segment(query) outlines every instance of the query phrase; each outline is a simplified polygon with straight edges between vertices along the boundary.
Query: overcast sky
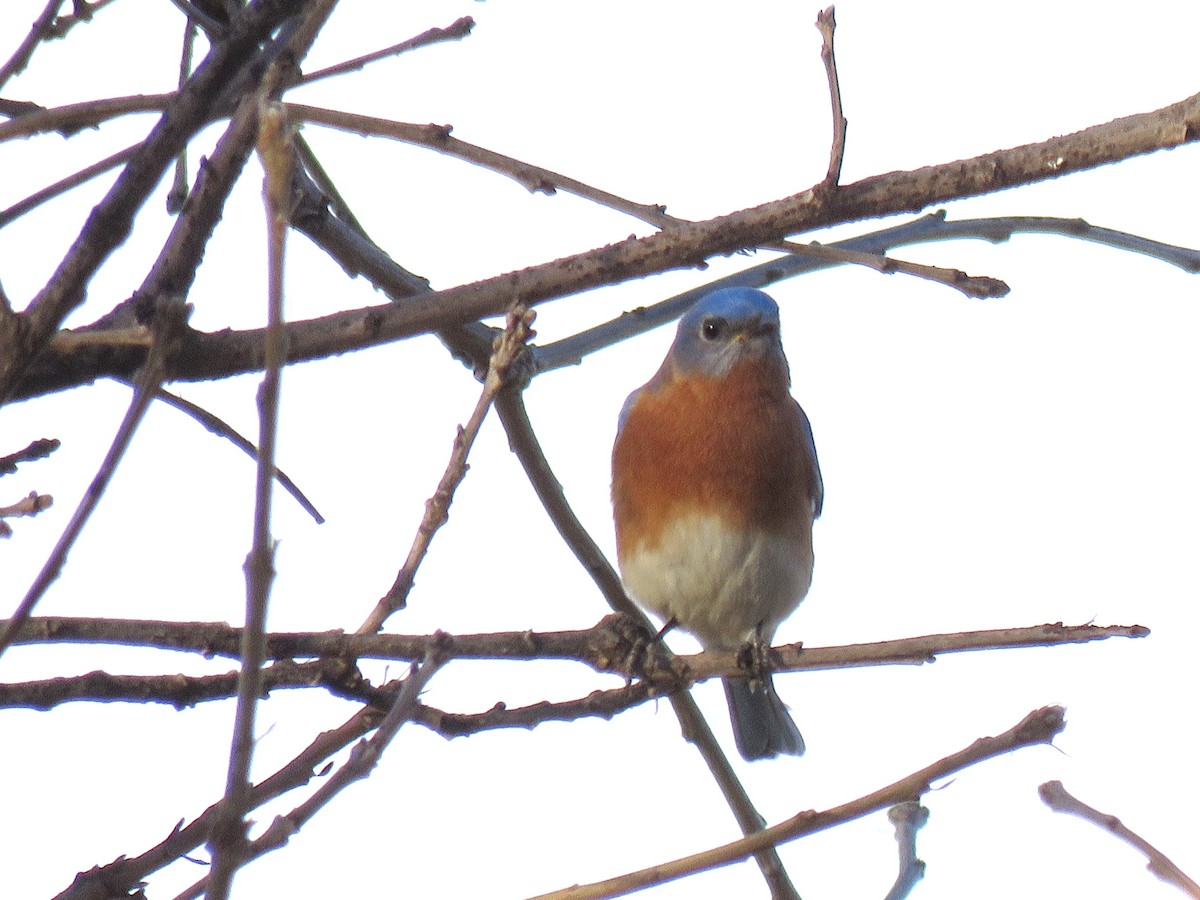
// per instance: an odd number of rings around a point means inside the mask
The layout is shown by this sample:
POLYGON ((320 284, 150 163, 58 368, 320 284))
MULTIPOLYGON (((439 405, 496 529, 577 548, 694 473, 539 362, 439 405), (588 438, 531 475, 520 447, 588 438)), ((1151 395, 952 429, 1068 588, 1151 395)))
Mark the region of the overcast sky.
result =
MULTIPOLYGON (((1126 823, 1200 877, 1195 766, 1200 478, 1196 278, 1160 262, 1058 237, 1023 236, 1001 245, 965 241, 904 249, 898 256, 1005 279, 1008 298, 979 302, 929 282, 844 267, 776 285, 795 394, 811 418, 827 489, 811 593, 777 638, 817 646, 1049 622, 1146 625, 1152 637, 1065 648, 956 655, 925 666, 789 674, 775 680, 809 744, 805 757, 747 764, 736 758, 719 686, 705 683, 694 692, 767 821, 847 802, 1014 723, 1039 705, 1064 703, 1069 725, 1057 743, 977 765, 924 798, 932 815, 917 844, 929 871, 913 897, 1174 897, 1131 849, 1084 823, 1046 810, 1035 789, 1050 778, 1126 823)), ((798 192, 824 176, 831 128, 815 6, 791 3, 343 3, 305 63, 311 71, 471 14, 476 33, 293 92, 289 99, 418 123, 453 123, 457 137, 700 220, 798 192)), ((449 740, 406 726, 370 779, 349 789, 290 843, 237 875, 234 897, 519 897, 619 874, 733 840, 739 833, 696 751, 683 741, 666 702, 617 716, 449 740)), ((1188 3, 992 5, 846 0, 838 5, 837 51, 849 130, 843 181, 974 156, 1167 105, 1195 92, 1200 8, 1188 3)), ((286 371, 279 461, 329 519, 319 527, 281 493, 273 526, 280 544, 269 625, 277 630, 356 628, 394 577, 479 386, 434 338, 421 338, 286 371)), ((143 852, 222 794, 233 704, 187 709, 87 704, 0 713, 4 896, 51 897, 91 866, 143 852)), ((254 463, 176 411, 154 407, 41 614, 242 621, 254 463)), ((650 232, 647 225, 572 197, 533 195, 504 177, 416 148, 308 127, 304 133, 370 234, 400 262, 441 289, 650 232)), ((486 423, 451 514, 391 632, 587 628, 609 609, 553 530, 493 418, 486 423)), ((54 457, 0 480, 0 503, 39 489, 57 502, 0 548, 0 615, 20 601, 94 473, 128 404, 128 388, 105 383, 0 410, 0 455, 42 436, 64 441, 54 457)), ((667 326, 535 381, 526 398, 545 450, 576 512, 611 557, 608 456, 622 400, 656 370, 673 332, 667 326)), ((173 88, 182 16, 167 0, 122 0, 38 55, 2 96, 49 105, 173 88)), ((1067 216, 1197 248, 1195 146, 949 206, 951 216, 1067 216)), ((266 319, 260 179, 253 163, 231 201, 191 294, 196 328, 254 327, 266 319)), ((892 828, 882 813, 780 849, 795 884, 807 899, 884 896, 896 870, 892 828)), ((452 712, 575 697, 620 683, 574 664, 452 664, 435 676, 424 699, 452 712)), ((39 289, 113 179, 107 176, 0 229, 0 282, 18 307, 39 289)), ((140 138, 155 121, 141 114, 75 136, 0 143, 0 208, 140 138)), ((543 343, 769 258, 762 253, 616 286, 542 306, 537 325, 543 343)), ((11 649, 0 661, 3 682, 89 671, 219 673, 229 664, 145 650, 11 649)), ((263 778, 354 709, 316 692, 289 692, 261 705, 254 773, 263 778)), ((296 234, 288 247, 287 313, 293 320, 384 301, 296 234)), ((130 241, 105 265, 71 324, 88 323, 134 290, 169 228, 163 183, 130 241)), ((253 436, 256 376, 176 388, 253 436)), ((652 897, 766 896, 750 862, 653 890, 652 897)), ((0 56, 17 45, 43 0, 0 4, 0 56)), ((149 896, 170 898, 204 871, 184 862, 152 877, 149 896)), ((881 220, 802 238, 828 240, 891 224, 881 220)), ((254 814, 261 823, 301 802, 302 792, 254 814)), ((210 150, 220 125, 198 140, 193 159, 210 150)), ((397 670, 363 664, 372 679, 397 670)))

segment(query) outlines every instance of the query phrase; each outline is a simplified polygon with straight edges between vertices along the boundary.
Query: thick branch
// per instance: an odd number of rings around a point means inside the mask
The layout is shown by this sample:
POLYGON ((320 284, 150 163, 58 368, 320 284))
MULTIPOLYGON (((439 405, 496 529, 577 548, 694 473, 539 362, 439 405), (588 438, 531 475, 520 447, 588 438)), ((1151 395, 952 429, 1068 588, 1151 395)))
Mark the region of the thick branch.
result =
POLYGON ((259 44, 277 24, 297 6, 297 0, 254 0, 239 17, 224 40, 215 46, 186 86, 178 92, 147 139, 131 159, 103 200, 93 210, 77 238, 43 290, 35 297, 24 315, 0 320, 0 403, 8 398, 26 366, 71 311, 83 301, 86 285, 104 260, 129 236, 135 215, 180 150, 206 122, 233 76, 258 52, 259 44))
MULTIPOLYGON (((1200 133, 1200 94, 1156 111, 1127 117, 1047 141, 921 169, 877 175, 817 196, 812 190, 704 222, 682 223, 664 232, 600 248, 475 283, 406 298, 402 302, 347 311, 289 326, 289 362, 310 360, 377 345, 503 312, 514 294, 531 304, 672 269, 698 265, 709 257, 767 244, 795 233, 874 217, 916 211, 934 204, 1052 178, 1195 140, 1200 133)), ((263 355, 263 329, 209 333, 193 332, 170 367, 176 379, 202 380, 261 370, 263 355)), ((50 348, 31 383, 21 386, 14 396, 25 397, 137 367, 138 350, 125 347, 96 355, 84 372, 50 348), (64 369, 72 373, 68 381, 60 374, 64 369)))

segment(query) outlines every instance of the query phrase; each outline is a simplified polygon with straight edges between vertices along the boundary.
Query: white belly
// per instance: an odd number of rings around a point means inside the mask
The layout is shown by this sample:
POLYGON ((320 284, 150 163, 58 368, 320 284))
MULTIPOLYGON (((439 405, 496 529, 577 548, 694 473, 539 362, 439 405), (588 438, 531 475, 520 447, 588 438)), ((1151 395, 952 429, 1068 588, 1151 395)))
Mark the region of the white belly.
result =
POLYGON ((800 546, 795 538, 757 530, 729 529, 714 515, 694 515, 681 518, 667 528, 656 548, 638 547, 621 562, 622 578, 634 600, 697 637, 704 646, 735 650, 752 637, 761 624, 763 639, 770 640, 780 622, 796 608, 811 584, 813 560, 810 546, 800 546))

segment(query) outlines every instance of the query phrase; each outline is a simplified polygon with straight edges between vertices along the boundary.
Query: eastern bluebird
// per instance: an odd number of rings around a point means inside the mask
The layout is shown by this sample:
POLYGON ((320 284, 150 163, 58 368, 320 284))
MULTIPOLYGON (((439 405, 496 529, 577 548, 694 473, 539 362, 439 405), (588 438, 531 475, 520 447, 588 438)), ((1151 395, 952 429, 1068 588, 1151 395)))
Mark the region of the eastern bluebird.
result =
MULTIPOLYGON (((752 640, 770 642, 781 622, 797 607, 810 587, 813 566, 812 525, 822 508, 823 488, 809 419, 789 393, 790 375, 781 340, 778 305, 765 293, 748 288, 728 288, 707 294, 681 318, 673 345, 655 376, 628 397, 621 412, 612 460, 612 492, 618 556, 623 581, 633 600, 697 637, 705 648, 736 650, 752 640)), ((760 679, 729 678, 724 683, 738 750, 746 760, 804 753, 804 741, 768 677, 760 679)))

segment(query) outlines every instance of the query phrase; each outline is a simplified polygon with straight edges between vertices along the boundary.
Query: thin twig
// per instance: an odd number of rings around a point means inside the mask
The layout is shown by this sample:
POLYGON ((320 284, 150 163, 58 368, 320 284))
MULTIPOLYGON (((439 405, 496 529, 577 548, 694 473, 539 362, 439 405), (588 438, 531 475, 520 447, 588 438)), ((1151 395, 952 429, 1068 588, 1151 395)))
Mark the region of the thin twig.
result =
POLYGON ((846 141, 847 121, 843 113, 842 100, 834 50, 834 34, 836 26, 834 7, 830 6, 818 14, 816 25, 822 36, 821 58, 825 68, 829 88, 833 124, 831 149, 829 165, 822 186, 828 188, 836 186, 839 182, 844 156, 846 141))
POLYGON ((189 22, 200 25, 205 31, 211 40, 219 40, 228 28, 229 22, 228 15, 222 0, 206 3, 203 8, 190 0, 170 0, 186 16, 189 22))
MULTIPOLYGON (((122 856, 110 863, 80 874, 71 886, 57 896, 54 900, 93 900, 133 894, 136 886, 148 875, 189 854, 203 843, 219 813, 219 801, 197 816, 182 820, 160 843, 134 858, 122 856)), ((339 727, 320 734, 296 757, 252 789, 251 802, 254 808, 308 783, 322 772, 320 768, 334 755, 375 727, 382 715, 378 710, 367 708, 358 711, 339 727)))
POLYGON ((373 62, 441 42, 463 39, 470 34, 475 24, 473 18, 468 16, 460 18, 445 28, 432 28, 419 35, 383 49, 306 74, 299 82, 306 85, 325 78, 363 69, 367 65, 373 62))
POLYGON ((25 69, 38 46, 49 37, 52 28, 59 9, 65 0, 49 0, 42 12, 34 22, 28 34, 13 54, 0 68, 0 89, 13 77, 25 69))
POLYGON ((16 473, 18 464, 40 460, 47 457, 59 448, 61 442, 57 439, 46 439, 42 438, 32 442, 24 448, 14 453, 0 457, 0 476, 16 473))
MULTIPOLYGON (((215 414, 184 398, 160 388, 154 398, 181 411, 198 422, 210 432, 229 441, 253 459, 257 460, 259 456, 258 450, 252 442, 215 414)), ((284 472, 276 466, 275 475, 278 482, 318 524, 324 523, 325 519, 294 481, 284 472)))
POLYGON ((535 900, 601 900, 664 883, 744 859, 753 852, 842 824, 901 802, 918 798, 928 791, 932 783, 979 762, 1028 746, 1050 743, 1065 725, 1064 710, 1057 706, 1049 706, 1032 712, 1013 728, 997 736, 979 738, 968 746, 896 782, 850 802, 822 811, 803 811, 789 819, 740 840, 686 857, 597 883, 573 887, 538 896, 535 900))
POLYGON ((62 39, 77 24, 91 22, 97 12, 115 1, 114 0, 73 0, 72 5, 74 12, 66 15, 57 16, 52 24, 48 37, 55 39, 62 39))
MULTIPOLYGON (((188 194, 188 177, 187 173, 188 149, 185 145, 175 160, 172 186, 166 198, 166 209, 169 214, 176 214, 182 209, 188 194)), ((181 90, 192 73, 193 53, 197 28, 195 24, 190 18, 185 22, 184 29, 178 79, 178 85, 181 90)))
POLYGON ((667 215, 663 206, 638 203, 561 174, 452 137, 450 125, 419 125, 289 102, 287 111, 297 120, 363 135, 383 137, 431 149, 491 170, 515 180, 532 193, 554 194, 558 189, 576 195, 632 216, 659 228, 668 228, 687 221, 667 215))
POLYGON ((156 306, 153 329, 154 337, 146 362, 138 378, 130 405, 106 455, 67 526, 19 605, 0 631, 0 656, 4 652, 23 623, 51 585, 60 575, 68 554, 108 486, 164 376, 166 362, 171 352, 171 346, 185 326, 188 310, 183 303, 163 299, 156 306))
POLYGON ((351 210, 330 176, 303 135, 297 134, 294 141, 297 155, 305 170, 311 178, 338 219, 346 224, 360 235, 365 235, 365 230, 351 210))
POLYGON ((283 268, 290 199, 292 150, 287 119, 279 103, 260 102, 258 148, 265 173, 264 197, 268 223, 268 324, 264 375, 259 394, 260 430, 252 546, 246 561, 247 605, 234 732, 222 811, 209 839, 213 859, 207 887, 208 900, 226 900, 235 871, 243 864, 247 812, 252 788, 249 774, 255 739, 254 726, 257 704, 262 693, 267 605, 274 574, 274 545, 270 529, 282 368, 286 357, 286 336, 283 330, 284 313, 283 268))
POLYGON ((1077 799, 1066 790, 1061 781, 1044 782, 1038 789, 1039 795, 1045 804, 1056 812, 1067 813, 1083 818, 1125 842, 1147 858, 1149 871, 1161 880, 1177 888, 1192 898, 1200 898, 1200 885, 1185 873, 1163 853, 1139 835, 1129 829, 1115 816, 1103 813, 1077 799))
POLYGON ((34 491, 15 503, 7 506, 0 506, 0 520, 12 517, 24 517, 33 516, 51 507, 53 503, 52 496, 40 494, 34 491))
POLYGON ((891 807, 888 811, 888 817, 894 826, 899 858, 899 868, 897 879, 883 900, 903 900, 908 897, 918 882, 925 876, 925 863, 916 856, 916 837, 918 830, 925 825, 929 817, 929 810, 914 800, 908 800, 891 807))
POLYGON ((1004 281, 987 276, 972 276, 960 270, 915 263, 890 257, 883 254, 875 254, 815 243, 807 245, 789 241, 780 241, 767 245, 767 249, 776 249, 798 255, 827 259, 831 264, 846 263, 865 266, 883 274, 901 273, 914 276, 951 287, 972 298, 981 299, 1002 298, 1010 292, 1010 288, 1004 281))
MULTIPOLYGON (((288 102, 287 111, 293 121, 320 125, 367 136, 378 136, 428 148, 491 170, 515 180, 531 192, 550 195, 562 190, 635 217, 658 228, 666 228, 688 221, 667 215, 664 206, 638 203, 564 175, 452 137, 450 126, 415 124, 288 102)), ((0 123, 0 142, 55 130, 67 136, 85 127, 95 127, 106 120, 133 113, 158 111, 166 108, 176 94, 130 96, 85 102, 32 112, 6 123, 0 123)))
MULTIPOLYGON (((384 752, 403 724, 411 720, 421 692, 443 662, 434 649, 419 667, 415 664, 396 695, 396 699, 371 738, 360 741, 353 749, 348 760, 331 774, 309 798, 285 815, 277 816, 263 834, 245 846, 243 861, 247 862, 282 846, 346 787, 369 776, 384 752)), ((175 900, 191 900, 203 893, 209 898, 214 897, 212 881, 215 870, 177 896, 175 900)))
POLYGON ((0 212, 0 227, 6 226, 16 219, 42 204, 73 189, 102 174, 126 162, 140 146, 140 142, 127 147, 32 194, 0 212))
POLYGON ((32 491, 25 497, 13 504, 5 506, 0 506, 0 538, 9 538, 13 532, 11 527, 5 520, 10 518, 34 516, 54 505, 52 495, 40 494, 36 491, 32 491))
POLYGON ((51 108, 40 108, 0 124, 0 142, 21 138, 26 138, 40 133, 57 132, 65 137, 87 128, 95 127, 107 120, 121 116, 137 113, 163 113, 177 95, 177 93, 135 95, 82 102, 51 108))
MULTIPOLYGON (((828 249, 862 252, 875 258, 898 246, 968 238, 1000 243, 1020 233, 1053 234, 1096 243, 1158 259, 1192 273, 1200 273, 1200 251, 1089 224, 1083 220, 1048 217, 1003 217, 957 220, 946 220, 944 211, 937 211, 908 222, 823 246, 828 249)), ((719 288, 734 286, 764 288, 783 280, 841 264, 835 256, 794 253, 709 282, 648 307, 643 307, 559 341, 533 348, 534 359, 539 373, 579 363, 588 355, 677 319, 704 294, 719 288)))
POLYGON ((509 311, 505 330, 496 340, 482 391, 466 425, 458 428, 448 464, 433 495, 426 503, 426 509, 405 561, 400 569, 392 586, 378 603, 356 633, 369 634, 379 631, 388 617, 397 610, 403 608, 414 582, 416 572, 424 558, 435 534, 448 519, 455 492, 467 473, 467 458, 484 420, 493 402, 514 375, 519 376, 519 363, 524 354, 526 342, 536 333, 531 329, 535 314, 518 303, 509 311))

